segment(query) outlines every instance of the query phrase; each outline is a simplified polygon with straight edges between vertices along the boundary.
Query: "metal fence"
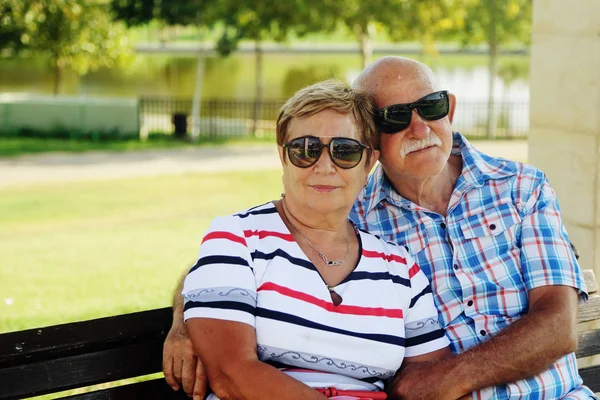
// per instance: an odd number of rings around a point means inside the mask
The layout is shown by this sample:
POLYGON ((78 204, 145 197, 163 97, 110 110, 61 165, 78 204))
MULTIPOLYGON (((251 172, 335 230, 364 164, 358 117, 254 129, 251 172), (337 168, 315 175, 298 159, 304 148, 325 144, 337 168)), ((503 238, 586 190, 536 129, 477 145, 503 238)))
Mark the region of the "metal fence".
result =
MULTIPOLYGON (((201 101, 199 127, 200 137, 229 137, 254 135, 259 136, 275 135, 275 122, 280 108, 285 100, 266 99, 256 105, 254 100, 226 99, 206 99, 201 101), (256 118, 254 117, 256 106, 256 118)), ((192 99, 161 97, 142 97, 139 102, 140 112, 140 124, 142 137, 154 133, 169 133, 174 132, 174 115, 179 114, 187 115, 187 132, 191 130, 192 120, 190 116, 192 108, 192 99)))
MULTIPOLYGON (((279 99, 266 99, 256 105, 254 100, 234 99, 205 99, 201 102, 199 127, 200 137, 209 137, 268 136, 275 136, 275 122, 280 108, 285 100, 279 99)), ((529 106, 527 102, 499 102, 494 105, 494 114, 496 121, 496 129, 488 134, 488 102, 458 101, 452 127, 470 138, 478 139, 495 138, 525 138, 529 130, 529 106)), ((139 102, 141 135, 143 137, 155 133, 174 133, 174 115, 180 115, 188 132, 191 130, 191 119, 192 99, 165 97, 142 97, 139 102)))

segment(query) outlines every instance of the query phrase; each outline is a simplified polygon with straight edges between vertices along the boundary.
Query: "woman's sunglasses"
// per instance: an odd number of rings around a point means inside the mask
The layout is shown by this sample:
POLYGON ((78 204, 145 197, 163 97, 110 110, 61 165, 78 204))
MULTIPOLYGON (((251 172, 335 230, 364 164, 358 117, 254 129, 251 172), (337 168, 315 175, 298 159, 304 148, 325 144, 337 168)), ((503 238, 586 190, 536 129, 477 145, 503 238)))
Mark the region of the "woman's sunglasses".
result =
POLYGON ((412 110, 416 109, 419 115, 426 120, 431 121, 437 120, 446 116, 449 111, 449 99, 447 91, 439 91, 427 95, 420 99, 412 103, 391 105, 383 108, 377 112, 376 119, 377 126, 382 133, 391 134, 399 132, 407 128, 411 124, 412 110))
POLYGON ((332 162, 337 166, 344 169, 348 169, 356 167, 361 161, 364 149, 370 147, 354 139, 342 137, 333 137, 328 144, 323 144, 319 138, 314 136, 303 136, 289 141, 282 146, 287 149, 287 154, 292 164, 297 167, 302 168, 307 168, 315 164, 321 156, 323 148, 327 148, 332 162))

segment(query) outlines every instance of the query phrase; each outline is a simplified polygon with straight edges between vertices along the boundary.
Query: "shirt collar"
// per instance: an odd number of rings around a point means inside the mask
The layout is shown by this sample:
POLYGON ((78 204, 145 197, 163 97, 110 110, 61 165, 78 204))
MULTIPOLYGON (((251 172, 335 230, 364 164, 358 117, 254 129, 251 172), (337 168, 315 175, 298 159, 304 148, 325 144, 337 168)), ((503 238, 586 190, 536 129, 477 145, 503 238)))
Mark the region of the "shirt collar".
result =
MULTIPOLYGON (((474 187, 481 187, 488 179, 498 179, 513 175, 517 172, 514 164, 502 158, 488 156, 473 147, 465 137, 458 132, 453 132, 453 143, 452 154, 461 156, 463 163, 462 173, 456 185, 455 190, 464 190, 474 187)), ((396 192, 383 170, 382 165, 378 164, 373 173, 369 177, 366 186, 359 197, 364 200, 364 208, 367 216, 380 202, 387 199, 392 204, 409 209, 419 207, 396 192)))

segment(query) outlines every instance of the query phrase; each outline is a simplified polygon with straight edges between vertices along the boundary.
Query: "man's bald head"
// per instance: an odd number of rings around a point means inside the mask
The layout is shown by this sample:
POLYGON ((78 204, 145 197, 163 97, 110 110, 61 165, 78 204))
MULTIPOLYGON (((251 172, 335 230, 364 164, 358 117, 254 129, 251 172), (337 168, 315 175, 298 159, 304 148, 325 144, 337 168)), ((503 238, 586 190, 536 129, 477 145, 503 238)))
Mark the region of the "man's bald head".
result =
POLYGON ((410 82, 417 85, 430 87, 434 91, 439 90, 439 85, 436 77, 432 70, 424 64, 415 60, 404 57, 396 56, 388 56, 381 58, 367 66, 354 82, 352 86, 367 92, 377 100, 382 91, 396 85, 410 82))

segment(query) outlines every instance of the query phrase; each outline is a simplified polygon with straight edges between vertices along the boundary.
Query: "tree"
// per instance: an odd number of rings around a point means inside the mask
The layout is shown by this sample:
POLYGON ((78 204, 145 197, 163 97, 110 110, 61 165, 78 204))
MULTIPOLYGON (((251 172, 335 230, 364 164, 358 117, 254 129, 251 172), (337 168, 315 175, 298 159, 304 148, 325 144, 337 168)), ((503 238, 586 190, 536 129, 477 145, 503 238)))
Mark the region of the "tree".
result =
POLYGON ((444 36, 452 33, 454 29, 461 25, 464 17, 460 4, 467 0, 424 0, 420 1, 404 0, 350 0, 340 1, 330 0, 333 4, 334 11, 330 15, 354 33, 359 44, 363 68, 367 66, 371 61, 373 49, 373 41, 377 32, 385 32, 393 41, 405 41, 416 40, 422 42, 426 51, 434 49, 434 41, 444 36))
POLYGON ((18 50, 25 50, 49 56, 55 71, 54 94, 59 93, 63 70, 68 67, 81 74, 103 67, 112 67, 126 62, 130 47, 123 27, 112 22, 109 5, 96 0, 2 0, 4 3, 0 9, 10 10, 9 17, 3 16, 2 20, 9 21, 0 31, 3 37, 11 40, 3 42, 3 47, 18 50))
MULTIPOLYGON (((196 26, 200 28, 212 28, 227 11, 223 3, 217 0, 112 0, 111 6, 118 20, 122 20, 129 26, 143 25, 155 20, 168 25, 181 25, 196 26)), ((195 87, 191 111, 192 117, 192 130, 191 135, 193 141, 199 137, 200 115, 200 108, 202 92, 202 83, 204 76, 204 52, 201 48, 198 55, 195 87)))
POLYGON ((489 60, 488 67, 489 71, 488 124, 487 129, 489 137, 494 137, 496 132, 497 120, 494 97, 495 93, 495 81, 498 71, 497 55, 503 46, 513 43, 531 43, 532 0, 507 0, 500 2, 493 0, 484 0, 478 1, 470 0, 465 8, 466 13, 464 30, 459 34, 463 44, 487 43, 488 47, 489 60))
POLYGON ((255 47, 256 73, 255 78, 255 96, 253 108, 251 134, 255 135, 262 107, 263 89, 263 55, 262 44, 267 40, 273 40, 279 42, 285 41, 289 33, 293 31, 299 37, 311 32, 323 30, 321 15, 325 14, 321 12, 328 6, 328 2, 324 1, 320 4, 299 0, 284 1, 278 0, 223 0, 224 12, 221 20, 224 25, 223 33, 217 44, 217 48, 221 54, 228 54, 236 49, 241 40, 253 40, 255 47))

